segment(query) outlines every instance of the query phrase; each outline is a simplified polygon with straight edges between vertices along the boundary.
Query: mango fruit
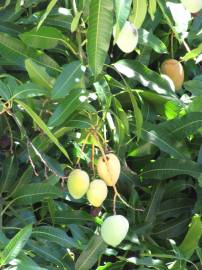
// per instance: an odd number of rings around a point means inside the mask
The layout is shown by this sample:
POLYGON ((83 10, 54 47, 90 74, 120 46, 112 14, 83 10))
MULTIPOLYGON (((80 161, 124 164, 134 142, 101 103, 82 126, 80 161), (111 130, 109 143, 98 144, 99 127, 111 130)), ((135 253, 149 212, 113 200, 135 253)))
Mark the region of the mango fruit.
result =
POLYGON ((104 157, 101 156, 98 160, 97 166, 97 170, 98 174, 102 180, 104 180, 107 185, 110 186, 114 186, 118 180, 120 173, 121 165, 120 167, 120 162, 118 158, 115 154, 111 153, 107 154, 106 153, 106 157, 107 161, 106 163, 104 157))
POLYGON ((161 66, 161 73, 165 74, 166 75, 173 81, 175 88, 175 90, 180 90, 183 84, 184 80, 184 71, 183 67, 180 62, 174 59, 169 59, 164 61, 161 66))
POLYGON ((98 179, 91 181, 89 188, 87 192, 87 198, 91 205, 96 207, 100 207, 107 196, 108 190, 106 183, 102 180, 98 179))
POLYGON ((112 246, 115 247, 119 245, 124 239, 126 236, 128 232, 129 227, 129 223, 127 219, 124 216, 120 215, 114 215, 106 218, 101 226, 101 235, 103 239, 107 244, 112 246))
POLYGON ((90 182, 88 174, 84 171, 80 169, 74 169, 69 175, 67 183, 68 190, 71 196, 75 199, 79 199, 83 197, 86 193, 89 187, 89 184, 90 182))
POLYGON ((200 0, 181 0, 182 3, 187 10, 191 13, 195 13, 199 12, 202 8, 202 1, 200 0))
POLYGON ((128 21, 127 20, 120 32, 117 39, 116 43, 121 50, 126 53, 130 53, 136 48, 138 41, 138 32, 136 28, 128 21))

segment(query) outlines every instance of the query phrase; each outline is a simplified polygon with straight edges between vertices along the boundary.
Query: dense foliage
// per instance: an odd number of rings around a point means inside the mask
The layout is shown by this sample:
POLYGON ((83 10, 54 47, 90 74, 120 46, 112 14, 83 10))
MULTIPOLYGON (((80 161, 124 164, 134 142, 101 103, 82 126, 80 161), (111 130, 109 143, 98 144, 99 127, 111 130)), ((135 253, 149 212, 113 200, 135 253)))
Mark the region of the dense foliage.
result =
MULTIPOLYGON (((179 0, 50 0, 5 0, 0 3, 0 146, 0 251, 0 268, 10 270, 36 270, 67 269, 74 270, 137 269, 141 270, 156 269, 186 270, 201 269, 202 261, 202 220, 202 79, 200 63, 202 59, 202 11, 190 13, 179 0), (116 186, 104 188, 107 197, 102 206, 92 207, 85 196, 76 200, 70 195, 67 186, 68 176, 74 168, 78 168, 87 171, 91 181, 98 178, 96 167, 99 157, 110 152, 115 153, 121 162, 121 173, 116 186), (115 213, 124 216, 129 222, 129 231, 122 229, 117 223, 117 230, 126 237, 118 246, 114 247, 106 244, 101 235, 101 226, 104 220, 115 213), (184 70, 184 78, 171 71, 178 85, 177 89, 171 77, 161 74, 161 63, 170 58, 180 61, 184 70)), ((94 201, 93 195, 88 193, 89 200, 94 201)))

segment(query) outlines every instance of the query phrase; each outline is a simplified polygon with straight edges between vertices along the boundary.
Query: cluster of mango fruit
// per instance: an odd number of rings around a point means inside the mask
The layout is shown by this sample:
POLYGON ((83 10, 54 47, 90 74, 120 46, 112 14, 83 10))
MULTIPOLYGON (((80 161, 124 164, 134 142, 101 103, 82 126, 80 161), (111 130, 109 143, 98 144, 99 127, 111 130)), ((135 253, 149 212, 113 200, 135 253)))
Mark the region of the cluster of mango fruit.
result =
MULTIPOLYGON (((92 206, 96 207, 100 207, 104 201, 107 197, 108 191, 108 187, 115 187, 119 177, 121 169, 120 161, 116 155, 112 153, 99 157, 97 164, 97 173, 101 179, 96 179, 91 181, 87 172, 83 170, 79 169, 74 169, 69 175, 67 183, 68 190, 70 195, 75 199, 79 199, 86 195, 89 202, 92 206)), ((127 219, 122 215, 118 215, 114 214, 114 215, 107 217, 104 221, 101 226, 101 235, 104 241, 108 244, 114 247, 120 244, 126 236, 129 228, 129 223, 127 219)))

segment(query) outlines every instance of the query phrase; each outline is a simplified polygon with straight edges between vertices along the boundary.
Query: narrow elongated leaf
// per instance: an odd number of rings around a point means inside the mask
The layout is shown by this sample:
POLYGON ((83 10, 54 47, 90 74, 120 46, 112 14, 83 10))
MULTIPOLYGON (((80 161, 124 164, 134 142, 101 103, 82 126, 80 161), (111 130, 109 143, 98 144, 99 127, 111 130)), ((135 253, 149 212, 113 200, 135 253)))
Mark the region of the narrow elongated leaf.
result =
POLYGON ((195 178, 198 178, 202 172, 202 166, 197 164, 196 162, 188 160, 176 159, 160 159, 150 164, 146 166, 145 166, 141 173, 138 176, 144 179, 155 179, 162 180, 170 178, 179 175, 189 175, 195 178))
POLYGON ((1 81, 0 82, 0 96, 5 100, 11 99, 10 98, 13 94, 13 90, 9 89, 9 88, 6 84, 1 81))
POLYGON ((156 11, 157 5, 156 0, 149 0, 149 2, 148 11, 152 19, 153 20, 154 20, 154 16, 156 11))
POLYGON ((129 90, 129 94, 131 101, 134 113, 134 115, 136 123, 136 130, 137 140, 139 140, 141 136, 142 127, 143 123, 143 118, 142 113, 139 107, 135 97, 131 91, 132 90, 129 90))
POLYGON ((197 248, 199 243, 199 241, 202 235, 202 223, 201 218, 199 215, 195 215, 192 219, 191 225, 184 239, 180 245, 179 248, 180 251, 186 259, 190 259, 194 252, 197 248))
POLYGON ((152 223, 155 219, 156 215, 155 214, 158 210, 161 204, 161 202, 163 195, 165 191, 165 189, 162 184, 163 183, 159 183, 155 189, 152 195, 152 197, 150 203, 148 204, 148 208, 146 212, 145 218, 145 222, 152 223))
POLYGON ((168 82, 164 79, 157 73, 149 69, 149 68, 142 64, 136 61, 132 60, 121 60, 113 64, 118 71, 123 74, 129 78, 132 78, 138 81, 144 86, 149 88, 162 95, 175 96, 168 82))
POLYGON ((15 99, 24 99, 31 98, 39 96, 48 96, 49 94, 49 92, 45 89, 41 87, 40 86, 30 82, 26 82, 25 84, 22 84, 14 88, 13 94, 11 98, 12 100, 15 99))
POLYGON ((65 98, 63 102, 58 105, 58 106, 51 117, 50 118, 48 124, 48 126, 53 127, 55 127, 64 123, 77 108, 82 104, 82 99, 84 103, 85 102, 86 96, 85 97, 85 92, 80 89, 74 89, 76 90, 72 90, 69 95, 65 98))
POLYGON ((81 79, 83 75, 85 70, 84 67, 82 67, 80 62, 78 61, 74 61, 69 64, 65 65, 62 72, 57 79, 54 85, 54 87, 52 93, 52 97, 53 99, 62 98, 68 95, 72 89, 81 87, 81 79))
POLYGON ((54 223, 57 224, 84 224, 87 222, 94 222, 94 218, 92 216, 85 212, 80 210, 76 210, 72 211, 68 210, 63 210, 61 211, 56 211, 54 217, 54 223))
POLYGON ((28 58, 32 58, 33 59, 38 63, 48 68, 58 72, 60 69, 57 63, 51 58, 47 55, 43 53, 37 51, 31 48, 26 47, 22 41, 16 38, 10 36, 4 33, 0 33, 0 50, 4 52, 3 55, 4 58, 10 60, 11 62, 23 67, 24 67, 24 60, 28 58))
POLYGON ((75 266, 75 270, 87 270, 92 269, 92 267, 96 262, 97 261, 99 256, 104 252, 107 246, 101 237, 101 236, 94 235, 90 240, 86 248, 81 254, 76 262, 75 266))
POLYGON ((120 31, 124 25, 128 17, 130 12, 130 8, 131 6, 132 0, 115 0, 114 5, 116 19, 116 23, 114 27, 114 43, 116 43, 116 40, 120 31))
POLYGON ((5 160, 3 164, 2 173, 0 181, 0 192, 2 193, 9 190, 13 185, 18 172, 18 164, 16 159, 14 155, 10 157, 9 157, 5 160))
POLYGON ((67 152, 64 147, 60 144, 58 140, 54 135, 49 129, 40 117, 27 105, 21 101, 17 100, 14 100, 20 105, 21 105, 32 118, 34 121, 43 131, 49 138, 60 150, 65 156, 66 158, 70 160, 67 152))
POLYGON ((143 45, 146 45, 150 47, 155 51, 158 53, 162 54, 163 53, 167 53, 167 48, 165 44, 151 32, 146 31, 148 30, 143 29, 139 29, 138 34, 139 34, 138 38, 138 42, 143 45))
POLYGON ((16 203, 22 205, 32 204, 43 200, 46 199, 50 198, 54 199, 55 198, 59 198, 63 197, 63 195, 59 188, 56 187, 48 184, 40 183, 38 184, 27 184, 20 187, 19 187, 13 195, 12 197, 14 198, 15 202, 16 203))
POLYGON ((47 73, 45 68, 37 64, 33 61, 30 59, 26 59, 25 62, 25 67, 28 73, 31 80, 35 83, 36 83, 41 86, 50 90, 52 89, 53 85, 53 81, 54 81, 52 77, 50 77, 48 73, 47 73))
POLYGON ((105 61, 109 47, 113 24, 113 1, 105 0, 92 0, 90 6, 89 23, 87 35, 88 43, 87 41, 87 46, 88 60, 90 68, 96 77, 102 70, 103 65, 105 61))
POLYGON ((32 227, 33 226, 29 225, 19 231, 9 242, 1 254, 1 256, 0 263, 1 261, 1 266, 9 263, 12 259, 16 258, 23 248, 31 235, 32 231, 32 227))
POLYGON ((142 25, 144 21, 147 11, 147 0, 133 0, 133 17, 132 19, 133 23, 138 30, 142 25))
POLYGON ((45 12, 43 14, 37 26, 37 30, 39 30, 39 29, 42 25, 48 16, 49 14, 52 10, 56 4, 57 2, 57 0, 51 0, 48 5, 45 12))
POLYGON ((61 32, 57 28, 44 26, 37 31, 37 30, 38 29, 34 28, 28 32, 23 33, 19 35, 21 39, 27 46, 40 49, 50 49, 56 47, 59 41, 63 39, 63 36, 61 32))
POLYGON ((173 143, 174 139, 174 137, 168 136, 166 130, 164 133, 163 131, 158 129, 155 125, 152 125, 148 123, 144 123, 144 125, 142 128, 142 139, 155 145, 160 149, 165 152, 176 158, 180 158, 185 159, 185 155, 184 155, 182 150, 178 145, 178 147, 173 143))
POLYGON ((57 254, 56 256, 56 252, 54 252, 51 250, 45 247, 44 247, 37 242, 31 241, 29 241, 28 244, 29 248, 38 256, 42 258, 44 260, 49 263, 50 262, 58 266, 62 269, 64 269, 64 265, 60 258, 58 258, 57 254))
POLYGON ((45 239, 51 242, 54 242, 61 246, 66 248, 70 248, 74 247, 75 248, 79 248, 79 246, 76 241, 72 238, 66 235, 66 234, 63 230, 49 226, 41 226, 33 230, 32 236, 41 239, 45 239))
POLYGON ((184 61, 188 61, 188 60, 196 58, 198 55, 202 53, 202 44, 201 44, 196 48, 194 49, 189 52, 188 51, 182 59, 184 61))
POLYGON ((160 124, 160 128, 165 130, 165 132, 169 132, 169 134, 179 140, 182 139, 186 138, 188 136, 195 134, 198 130, 198 129, 202 127, 202 113, 200 112, 191 112, 184 116, 179 118, 174 119, 164 123, 160 124))

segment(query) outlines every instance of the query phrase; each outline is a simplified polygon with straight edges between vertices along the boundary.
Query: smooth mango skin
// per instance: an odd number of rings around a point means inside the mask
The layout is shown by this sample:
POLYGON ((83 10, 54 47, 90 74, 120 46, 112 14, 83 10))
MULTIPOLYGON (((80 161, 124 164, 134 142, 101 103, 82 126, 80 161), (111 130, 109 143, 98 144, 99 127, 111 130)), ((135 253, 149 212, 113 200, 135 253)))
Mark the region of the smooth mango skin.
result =
POLYGON ((107 218, 106 218, 101 227, 101 235, 103 239, 107 244, 112 246, 115 247, 119 245, 124 239, 126 236, 128 232, 129 227, 129 223, 127 219, 124 216, 120 215, 114 215, 107 218))
POLYGON ((87 198, 88 200, 91 204, 92 205, 96 207, 100 207, 107 196, 108 190, 106 183, 102 180, 98 179, 91 181, 87 194, 87 198))
POLYGON ((121 50, 126 53, 130 53, 136 48, 138 41, 138 32, 134 26, 133 27, 129 21, 126 21, 126 22, 120 32, 117 39, 116 43, 121 50))
POLYGON ((89 184, 90 182, 88 174, 84 171, 80 169, 74 169, 69 175, 67 183, 68 190, 71 196, 75 199, 79 199, 85 195, 89 187, 89 184))
POLYGON ((181 0, 182 3, 187 10, 191 13, 196 13, 200 11, 201 8, 202 10, 202 1, 200 0, 181 0))
POLYGON ((110 153, 106 155, 107 161, 107 165, 103 157, 98 158, 97 169, 98 174, 102 180, 104 180, 107 185, 110 186, 114 186, 118 180, 120 173, 121 168, 119 159, 118 158, 115 154, 111 153, 110 153))
POLYGON ((164 61, 161 66, 161 73, 165 74, 166 75, 173 81, 175 88, 175 90, 180 90, 183 84, 184 80, 184 71, 183 67, 180 62, 174 59, 169 59, 164 61))

